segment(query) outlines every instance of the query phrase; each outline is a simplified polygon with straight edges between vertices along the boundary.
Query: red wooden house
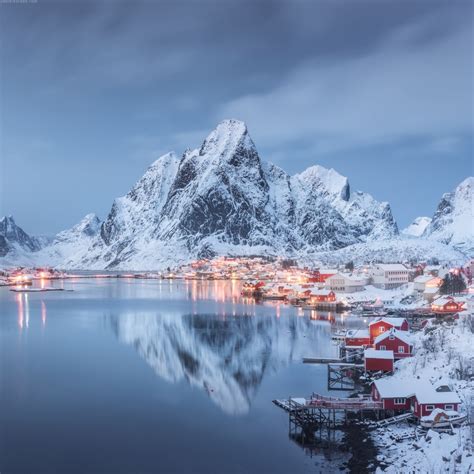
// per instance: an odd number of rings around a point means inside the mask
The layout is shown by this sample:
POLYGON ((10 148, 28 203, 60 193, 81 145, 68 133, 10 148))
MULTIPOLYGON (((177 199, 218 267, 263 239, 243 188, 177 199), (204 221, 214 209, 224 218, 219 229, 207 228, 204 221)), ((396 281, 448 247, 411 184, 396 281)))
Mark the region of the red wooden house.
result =
POLYGON ((447 296, 441 297, 433 301, 431 305, 431 309, 433 313, 440 314, 447 314, 456 313, 464 310, 464 306, 465 302, 456 300, 451 296, 447 296))
POLYGON ((419 418, 429 415, 436 408, 448 411, 458 411, 459 405, 461 401, 457 393, 452 391, 448 386, 442 386, 435 388, 428 382, 420 382, 416 384, 415 396, 411 398, 412 410, 415 415, 419 418))
POLYGON ((372 321, 369 325, 370 340, 372 345, 376 337, 385 332, 393 328, 402 331, 408 331, 409 329, 408 321, 404 318, 382 318, 372 321))
POLYGON ((369 331, 364 329, 357 329, 355 330, 351 330, 347 331, 345 338, 345 346, 348 348, 364 348, 370 346, 370 340, 369 331))
POLYGON ((389 350, 378 350, 371 348, 369 348, 364 351, 364 363, 365 371, 371 372, 376 371, 393 372, 394 362, 394 356, 393 351, 389 350))
POLYGON ((372 398, 376 401, 382 401, 384 409, 398 413, 412 411, 418 418, 429 415, 436 408, 452 411, 457 411, 461 402, 457 394, 451 390, 446 386, 442 386, 435 388, 429 381, 412 379, 401 380, 394 377, 386 377, 375 381, 372 385, 372 398))
POLYGON ((333 291, 329 290, 322 289, 320 290, 314 290, 311 292, 310 299, 311 302, 335 302, 336 300, 336 295, 333 291))
POLYGON ((395 361, 396 360, 412 356, 413 346, 411 342, 407 331, 402 331, 392 328, 376 337, 374 341, 374 349, 382 351, 393 351, 395 361))

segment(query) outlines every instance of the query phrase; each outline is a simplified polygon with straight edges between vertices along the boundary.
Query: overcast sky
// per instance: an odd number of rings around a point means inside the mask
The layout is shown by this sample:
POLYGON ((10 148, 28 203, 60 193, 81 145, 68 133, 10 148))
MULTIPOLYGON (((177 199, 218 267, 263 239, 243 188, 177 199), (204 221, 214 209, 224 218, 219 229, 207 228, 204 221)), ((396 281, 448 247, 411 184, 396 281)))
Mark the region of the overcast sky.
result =
POLYGON ((20 225, 30 233, 51 234, 75 224, 86 213, 95 212, 104 219, 115 197, 125 194, 153 160, 170 149, 180 154, 187 148, 197 147, 222 118, 237 118, 245 121, 262 159, 272 161, 293 174, 315 164, 332 167, 348 177, 352 186, 389 202, 401 228, 418 215, 432 215, 443 192, 449 191, 473 172, 473 3, 469 0, 283 1, 244 0, 188 1, 31 1, 27 4, 6 0, 0 2, 1 71, 0 144, 0 215, 13 214, 20 225))

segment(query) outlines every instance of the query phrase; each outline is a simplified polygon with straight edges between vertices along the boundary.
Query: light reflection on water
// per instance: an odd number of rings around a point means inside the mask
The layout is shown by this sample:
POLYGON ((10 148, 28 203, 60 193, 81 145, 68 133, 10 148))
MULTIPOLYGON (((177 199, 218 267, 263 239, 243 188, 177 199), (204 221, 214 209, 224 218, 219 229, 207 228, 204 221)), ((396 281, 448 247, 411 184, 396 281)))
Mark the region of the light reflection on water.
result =
POLYGON ((337 313, 310 312, 278 302, 258 303, 252 299, 240 297, 240 283, 235 281, 160 281, 125 279, 78 280, 52 283, 74 292, 36 293, 13 293, 4 288, 0 292, 0 471, 52 471, 177 472, 227 472, 231 462, 235 472, 314 472, 313 466, 288 438, 286 415, 270 403, 273 398, 308 395, 313 391, 326 392, 326 368, 301 364, 302 357, 331 357, 338 353, 330 338, 331 327, 359 323, 337 313), (183 431, 193 438, 199 449, 188 446, 193 456, 182 457, 183 431), (74 470, 69 461, 75 458, 79 445, 83 462, 74 470), (49 446, 55 446, 53 458, 49 446), (21 337, 11 337, 17 331, 21 337))

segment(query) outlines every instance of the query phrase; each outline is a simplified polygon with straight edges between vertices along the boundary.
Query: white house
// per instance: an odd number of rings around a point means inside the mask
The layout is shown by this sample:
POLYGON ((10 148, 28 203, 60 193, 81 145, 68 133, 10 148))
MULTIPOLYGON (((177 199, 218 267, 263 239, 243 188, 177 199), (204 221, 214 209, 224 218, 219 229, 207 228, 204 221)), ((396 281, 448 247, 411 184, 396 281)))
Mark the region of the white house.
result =
POLYGON ((383 289, 389 289, 396 288, 409 282, 409 271, 403 264, 378 264, 372 271, 372 280, 375 287, 383 289))
POLYGON ((365 278, 361 277, 349 276, 351 275, 340 273, 331 276, 326 279, 325 286, 329 289, 335 292, 352 293, 364 290, 366 282, 365 278))
POLYGON ((421 293, 425 292, 429 288, 434 288, 438 289, 442 283, 442 279, 438 277, 435 277, 431 275, 418 275, 414 280, 414 290, 421 293))

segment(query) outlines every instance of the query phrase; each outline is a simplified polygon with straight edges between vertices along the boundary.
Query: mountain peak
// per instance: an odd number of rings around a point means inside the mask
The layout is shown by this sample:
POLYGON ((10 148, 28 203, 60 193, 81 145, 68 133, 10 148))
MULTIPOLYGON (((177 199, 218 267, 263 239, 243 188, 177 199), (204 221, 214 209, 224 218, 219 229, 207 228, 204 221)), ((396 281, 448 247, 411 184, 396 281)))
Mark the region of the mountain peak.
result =
POLYGON ((348 201, 350 197, 350 190, 348 178, 339 173, 332 168, 328 169, 320 165, 315 165, 308 168, 296 176, 300 179, 306 182, 311 182, 319 185, 323 185, 326 191, 331 195, 340 197, 343 201, 348 201))
POLYGON ((161 156, 152 163, 149 168, 155 168, 155 167, 168 164, 170 162, 179 160, 175 152, 171 151, 161 156))
POLYGON ((75 225, 71 228, 63 231, 57 234, 55 238, 56 242, 72 242, 83 237, 91 237, 95 236, 98 232, 101 226, 101 222, 98 216, 94 213, 90 213, 85 216, 75 225))
POLYGON ((16 225, 15 221, 12 215, 7 215, 9 216, 4 216, 0 219, 0 223, 4 224, 5 223, 9 223, 13 225, 16 225))
POLYGON ((35 238, 30 236, 20 227, 16 223, 12 215, 2 217, 0 220, 0 235, 5 243, 14 244, 18 245, 23 248, 30 251, 36 251, 40 249, 41 243, 35 238))
POLYGON ((455 247, 460 248, 470 253, 474 250, 474 237, 474 177, 469 177, 464 180, 451 192, 443 195, 431 222, 424 232, 423 237, 427 237, 455 247))
POLYGON ((248 133, 247 125, 241 121, 233 119, 228 119, 219 123, 215 129, 210 133, 204 141, 200 149, 199 154, 200 156, 209 155, 217 155, 221 157, 229 156, 238 148, 250 149, 255 150, 255 146, 248 133))

